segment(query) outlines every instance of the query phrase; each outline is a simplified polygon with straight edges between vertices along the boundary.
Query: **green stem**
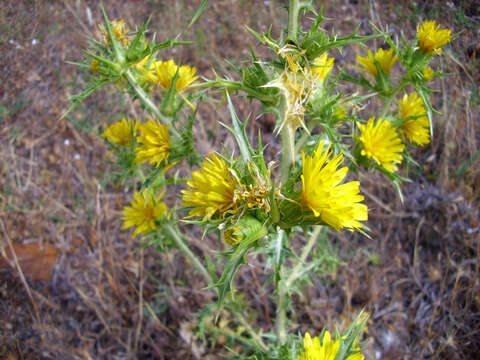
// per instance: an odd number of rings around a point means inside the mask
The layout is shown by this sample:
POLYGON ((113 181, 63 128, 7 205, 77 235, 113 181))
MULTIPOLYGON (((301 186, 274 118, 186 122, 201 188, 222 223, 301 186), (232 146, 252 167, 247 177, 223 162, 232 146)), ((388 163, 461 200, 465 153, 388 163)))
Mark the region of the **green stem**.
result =
POLYGON ((281 130, 282 148, 282 156, 280 168, 281 173, 280 180, 282 184, 286 183, 289 177, 290 173, 290 166, 294 163, 295 159, 295 150, 294 137, 295 129, 291 128, 286 124, 281 130))
POLYGON ((277 302, 276 321, 276 325, 277 343, 281 346, 285 344, 287 336, 287 316, 286 311, 287 313, 288 297, 288 290, 284 283, 284 280, 280 280, 278 283, 277 292, 277 302))
MULTIPOLYGON (((285 344, 287 336, 287 317, 288 295, 288 285, 280 276, 281 280, 278 282, 277 289, 277 298, 276 325, 277 343, 281 346, 285 344)), ((290 167, 294 160, 295 154, 295 146, 291 131, 289 131, 287 126, 284 126, 281 131, 282 143, 281 179, 281 182, 284 183, 288 180, 290 167)), ((288 14, 289 12, 288 21, 287 40, 296 43, 297 40, 300 4, 299 0, 289 0, 288 14)), ((280 230, 279 236, 283 236, 283 230, 280 230)), ((282 266, 278 271, 282 274, 282 266)))
POLYGON ((218 80, 192 84, 189 89, 207 87, 223 87, 232 90, 238 90, 246 92, 248 95, 266 103, 273 104, 277 102, 277 97, 269 95, 266 95, 254 89, 245 86, 240 82, 222 79, 218 79, 218 80))
MULTIPOLYGON (((125 71, 124 75, 129 84, 131 85, 138 97, 145 107, 156 117, 165 125, 172 125, 171 120, 167 117, 161 113, 159 109, 146 93, 142 87, 138 83, 135 77, 132 73, 130 69, 125 71)), ((170 131, 177 137, 179 137, 178 131, 172 126, 171 126, 170 131)))
POLYGON ((280 346, 286 342, 287 332, 287 310, 289 289, 302 273, 305 267, 305 261, 316 243, 317 238, 322 226, 316 226, 303 250, 298 262, 286 279, 283 279, 278 282, 277 293, 277 301, 276 324, 277 341, 280 346))
POLYGON ((202 274, 206 281, 210 285, 214 283, 214 282, 211 276, 206 269, 199 260, 193 253, 189 248, 184 239, 179 235, 177 230, 171 225, 167 224, 165 227, 172 237, 179 250, 185 254, 191 261, 194 267, 202 274))
POLYGON ((300 1, 298 0, 289 0, 289 4, 288 13, 289 13, 288 20, 288 30, 287 41, 291 41, 295 42, 297 41, 298 27, 300 7, 300 1))
POLYGON ((244 317, 237 311, 233 312, 241 324, 245 327, 246 331, 249 333, 256 345, 264 351, 268 351, 268 348, 264 343, 261 338, 254 330, 244 317))
POLYGON ((392 103, 396 98, 399 92, 400 92, 404 89, 408 82, 403 78, 393 92, 389 95, 384 103, 384 105, 380 114, 379 118, 384 118, 388 111, 392 103))
POLYGON ((319 234, 321 230, 321 226, 315 226, 313 231, 307 243, 303 249, 300 257, 298 262, 288 277, 285 281, 287 288, 291 286, 295 280, 299 277, 305 267, 305 262, 314 245, 315 245, 319 234))
POLYGON ((254 342, 254 341, 247 338, 238 334, 231 330, 216 327, 208 325, 206 325, 205 328, 213 333, 222 334, 226 336, 230 337, 248 346, 253 349, 257 349, 259 345, 254 342))

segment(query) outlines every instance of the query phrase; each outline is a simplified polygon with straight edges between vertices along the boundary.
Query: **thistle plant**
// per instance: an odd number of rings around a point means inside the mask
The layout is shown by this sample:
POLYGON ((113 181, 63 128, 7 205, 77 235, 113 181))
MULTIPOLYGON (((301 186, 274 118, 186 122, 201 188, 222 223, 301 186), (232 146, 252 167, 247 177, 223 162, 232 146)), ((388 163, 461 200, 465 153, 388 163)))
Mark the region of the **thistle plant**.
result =
MULTIPOLYGON (((222 312, 231 312, 236 323, 248 336, 236 336, 234 331, 225 333, 246 346, 239 358, 359 360, 364 358, 359 340, 367 317, 362 312, 343 335, 326 331, 315 337, 295 333, 288 312, 294 313, 291 297, 323 263, 312 255, 327 230, 359 232, 368 237, 368 209, 357 180, 350 180, 361 167, 380 172, 389 178, 401 196, 401 182, 409 179, 400 175, 402 165, 414 162, 408 150, 429 144, 433 135, 432 116, 435 111, 431 104, 428 83, 433 77, 444 75, 428 67, 430 60, 452 39, 451 32, 430 20, 418 25, 416 40, 393 39, 391 34, 374 26, 375 35, 359 36, 357 31, 347 36, 328 35, 320 26, 326 19, 321 8, 318 14, 310 1, 288 0, 288 26, 282 37, 274 39, 270 32, 260 33, 247 27, 250 34, 273 52, 273 60, 260 60, 252 49, 250 65, 236 69, 241 77, 239 82, 217 75, 215 79, 201 80, 194 66, 177 64, 176 60, 163 58, 161 50, 167 47, 190 44, 181 40, 185 33, 160 43, 147 40, 148 22, 133 30, 122 20, 110 20, 105 12, 99 40, 92 40, 87 61, 78 65, 91 68, 93 75, 89 88, 74 98, 71 110, 82 100, 107 84, 118 86, 145 109, 144 120, 124 119, 109 126, 102 134, 112 151, 110 156, 135 185, 133 200, 123 211, 123 229, 134 228, 133 237, 141 235, 147 244, 178 248, 218 294, 216 307, 207 306, 199 320, 199 335, 217 334, 222 331, 216 324, 222 312), (275 328, 266 334, 251 327, 239 310, 240 298, 233 294, 235 275, 251 253, 264 254, 267 260, 265 268, 274 285, 276 311, 275 328), (198 102, 207 100, 204 95, 210 88, 221 89, 227 100, 232 122, 223 123, 235 139, 240 155, 226 151, 203 155, 195 151, 192 131, 198 102), (230 99, 239 93, 261 102, 264 111, 276 115, 275 135, 281 140, 281 156, 267 164, 263 154, 269 150, 264 146, 260 132, 257 144, 251 144, 247 132, 247 120, 240 120, 230 99), (217 267, 190 249, 191 241, 182 234, 180 223, 188 223, 216 233, 227 249, 219 254, 226 261, 217 267), (357 65, 338 67, 334 53, 347 46, 367 46, 366 56, 357 56, 357 65), (192 169, 190 179, 180 179, 168 169, 180 166, 185 159, 192 169), (303 13, 314 13, 315 20, 309 31, 303 32, 299 24, 303 13), (166 191, 170 192, 182 185, 176 204, 167 204, 162 199, 166 191), (346 81, 358 86, 358 92, 347 94, 341 88, 346 81), (373 39, 383 40, 385 48, 369 49, 366 44, 373 39), (366 102, 377 98, 378 108, 365 106, 366 102)), ((208 3, 204 0, 186 30, 191 27, 208 3)))

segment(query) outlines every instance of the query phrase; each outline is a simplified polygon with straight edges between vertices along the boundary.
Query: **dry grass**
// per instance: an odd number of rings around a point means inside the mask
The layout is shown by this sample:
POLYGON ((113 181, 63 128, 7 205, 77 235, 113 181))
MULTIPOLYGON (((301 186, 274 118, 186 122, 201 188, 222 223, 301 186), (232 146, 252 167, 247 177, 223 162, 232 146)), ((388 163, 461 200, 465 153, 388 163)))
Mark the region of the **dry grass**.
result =
MULTIPOLYGON (((97 135, 101 127, 126 114, 142 114, 137 104, 129 105, 119 91, 105 88, 99 96, 90 99, 66 120, 57 120, 69 104, 67 97, 84 87, 87 76, 64 61, 79 59, 86 44, 85 34, 93 34, 100 17, 98 1, 40 2, 7 0, 0 3, 1 90, 0 95, 0 214, 1 248, 9 244, 35 242, 53 244, 60 252, 49 282, 24 279, 21 265, 12 261, 13 268, 0 270, 0 357, 11 359, 98 359, 153 358, 157 359, 222 358, 224 338, 204 345, 191 334, 197 311, 214 298, 212 292, 201 290, 205 285, 176 249, 168 253, 149 248, 138 251, 138 241, 131 241, 129 233, 120 231, 119 212, 130 196, 124 189, 105 184, 110 167, 102 161, 107 150, 97 135)), ((369 20, 386 25, 397 35, 412 36, 420 16, 429 15, 455 31, 467 30, 435 64, 451 75, 432 84, 439 92, 433 102, 442 113, 435 116, 435 136, 431 145, 416 152, 416 158, 423 167, 410 172, 413 182, 403 186, 406 201, 403 205, 384 178, 371 173, 361 175, 362 186, 368 200, 372 240, 339 232, 332 237, 347 265, 340 266, 337 275, 323 280, 314 277, 314 286, 295 299, 298 312, 292 315, 295 331, 309 329, 314 332, 341 319, 346 322, 363 306, 373 311, 368 332, 368 355, 385 359, 433 358, 472 359, 480 354, 479 314, 480 298, 479 232, 480 172, 478 151, 480 142, 478 44, 480 13, 476 2, 412 2, 344 1, 326 4, 325 15, 339 20, 328 24, 345 35, 359 21, 363 32, 370 32, 369 20)), ((198 45, 168 51, 168 55, 197 67, 199 73, 211 78, 211 69, 233 76, 223 58, 239 63, 248 58, 249 44, 255 42, 241 26, 264 30, 271 23, 276 36, 286 21, 280 2, 236 1, 213 1, 192 34, 198 45)), ((149 15, 160 39, 178 33, 200 1, 177 1, 121 2, 110 0, 104 4, 112 18, 122 17, 130 24, 140 23, 149 15)), ((265 279, 262 257, 250 257, 251 266, 241 270, 237 284, 257 314, 252 321, 265 331, 271 330, 275 309, 268 295, 272 288, 261 288, 265 279)), ((231 150, 234 144, 217 122, 229 119, 223 102, 203 104, 196 129, 199 151, 206 153, 222 144, 231 150)), ((278 140, 271 133, 271 117, 264 115, 250 125, 252 135, 261 128, 273 154, 279 149, 278 140)), ((261 106, 237 99, 239 117, 257 116, 261 106)), ((196 252, 214 258, 210 250, 218 245, 213 238, 206 243, 192 242, 196 252)), ((347 49, 339 59, 340 64, 350 63, 359 49, 347 49)), ((167 195, 174 201, 174 192, 167 195)))

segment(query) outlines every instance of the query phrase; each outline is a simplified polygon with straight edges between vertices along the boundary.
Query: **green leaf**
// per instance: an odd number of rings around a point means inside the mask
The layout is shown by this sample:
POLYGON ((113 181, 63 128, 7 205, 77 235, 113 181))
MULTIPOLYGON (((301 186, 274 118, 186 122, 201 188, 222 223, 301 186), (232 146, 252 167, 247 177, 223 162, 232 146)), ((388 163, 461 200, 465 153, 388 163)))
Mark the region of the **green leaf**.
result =
POLYGON ((104 17, 106 28, 106 30, 110 39, 110 42, 114 51, 115 56, 117 62, 123 64, 124 60, 124 52, 123 48, 116 37, 113 30, 112 25, 108 17, 104 7, 102 3, 100 6, 104 17))
POLYGON ((266 235, 266 229, 263 231, 257 232, 257 234, 246 238, 239 243, 236 247, 232 249, 227 259, 226 265, 220 279, 212 286, 218 288, 218 311, 216 317, 217 322, 218 317, 223 306, 226 295, 233 289, 233 280, 238 270, 242 264, 246 263, 246 256, 249 250, 250 250, 256 246, 258 239, 266 235))
POLYGON ((347 73, 342 70, 342 72, 338 75, 338 79, 343 81, 347 81, 364 87, 372 91, 375 91, 375 87, 362 75, 361 74, 359 79, 347 73))
POLYGON ((416 87, 416 89, 418 93, 421 97, 427 109, 427 115, 429 120, 430 128, 431 141, 433 141, 433 135, 434 137, 433 128, 433 113, 440 113, 434 109, 432 105, 430 100, 430 96, 426 88, 421 86, 418 87, 416 87))
POLYGON ((150 19, 148 19, 146 23, 142 24, 138 30, 134 38, 131 42, 129 46, 127 51, 126 56, 128 62, 136 63, 142 59, 146 56, 150 54, 150 50, 148 46, 146 46, 145 38, 144 34, 148 29, 150 19))
POLYGON ((174 39, 170 39, 165 41, 161 43, 152 45, 151 52, 151 53, 155 53, 155 52, 164 48, 182 45, 187 45, 194 44, 194 42, 192 41, 179 41, 177 40, 178 36, 174 39))
POLYGON ((278 283, 280 280, 280 273, 281 267, 283 263, 284 257, 284 248, 285 240, 287 239, 285 231, 278 231, 273 241, 273 248, 274 252, 273 257, 273 262, 274 276, 275 288, 278 288, 278 283))
POLYGON ((235 138, 244 162, 246 165, 247 161, 253 162, 253 158, 254 152, 248 141, 246 130, 246 123, 241 122, 236 114, 233 104, 229 95, 228 90, 226 93, 227 99, 232 121, 233 129, 225 125, 224 126, 231 131, 235 138))
POLYGON ((196 12, 192 18, 189 24, 186 29, 187 30, 189 30, 194 24, 202 14, 209 2, 209 0, 203 0, 196 12))
POLYGON ((351 355, 357 353, 354 349, 354 347, 357 342, 357 340, 361 333, 369 317, 369 316, 364 314, 366 313, 362 310, 345 333, 341 337, 337 332, 336 337, 340 338, 341 345, 334 360, 340 360, 348 358, 351 355))
POLYGON ((73 103, 66 112, 61 115, 60 119, 64 118, 89 96, 97 90, 101 88, 103 86, 111 82, 113 80, 107 79, 100 79, 93 84, 87 89, 79 94, 72 96, 71 99, 73 103))
POLYGON ((386 36, 383 33, 379 34, 364 36, 356 35, 358 28, 350 36, 336 38, 338 37, 334 33, 328 38, 324 30, 318 31, 305 37, 302 41, 301 47, 306 50, 306 55, 309 60, 313 60, 321 54, 334 48, 341 48, 347 45, 354 44, 363 44, 363 43, 376 38, 386 36))

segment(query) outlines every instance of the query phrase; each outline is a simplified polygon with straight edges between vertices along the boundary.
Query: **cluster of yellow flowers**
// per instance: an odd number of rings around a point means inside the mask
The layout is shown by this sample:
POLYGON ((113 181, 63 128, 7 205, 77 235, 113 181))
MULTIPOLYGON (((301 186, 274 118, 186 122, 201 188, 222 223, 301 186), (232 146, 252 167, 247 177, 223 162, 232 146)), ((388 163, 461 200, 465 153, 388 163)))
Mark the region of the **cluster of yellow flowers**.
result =
MULTIPOLYGON (((330 160, 332 153, 330 146, 324 149, 325 145, 322 140, 313 156, 303 156, 302 186, 301 201, 305 207, 324 222, 337 230, 345 228, 350 230, 359 229, 363 225, 358 221, 366 221, 368 217, 367 206, 360 203, 364 198, 359 192, 359 182, 355 181, 341 184, 348 171, 348 167, 336 168, 343 162, 343 155, 339 154, 330 160)), ((189 216, 201 216, 205 218, 209 218, 216 214, 220 216, 230 213, 238 212, 242 199, 236 195, 240 185, 238 177, 234 176, 234 170, 228 166, 224 160, 215 155, 211 155, 211 158, 206 160, 201 170, 193 172, 191 181, 187 182, 190 188, 182 191, 184 201, 182 205, 191 208, 189 216)), ((263 191, 264 196, 268 195, 267 191, 263 191)))
MULTIPOLYGON (((298 199, 287 199, 293 202, 299 202, 305 211, 337 230, 344 229, 354 230, 362 228, 362 222, 368 220, 368 208, 361 202, 365 199, 360 193, 358 180, 343 183, 348 171, 347 167, 339 168, 343 161, 343 154, 334 155, 330 146, 321 141, 312 155, 302 155, 301 192, 298 199)), ((182 190, 183 206, 190 209, 188 217, 198 216, 206 220, 234 215, 241 216, 247 208, 263 208, 267 214, 270 210, 269 196, 272 190, 269 179, 254 177, 256 184, 243 184, 235 169, 221 156, 211 153, 198 171, 194 171, 186 189, 182 190)), ((390 120, 370 118, 366 124, 358 124, 359 132, 358 140, 361 145, 361 154, 374 161, 390 173, 396 172, 403 159, 402 153, 405 148, 403 137, 418 145, 428 144, 430 140, 429 123, 423 100, 414 92, 405 95, 398 102, 398 114, 400 121, 398 125, 390 120)), ((322 89, 323 81, 333 68, 335 59, 325 53, 310 62, 304 61, 302 67, 297 59, 307 60, 303 54, 288 46, 278 50, 278 55, 286 59, 286 70, 264 87, 277 87, 286 100, 286 115, 285 124, 294 129, 305 125, 303 119, 305 107, 313 93, 322 89)), ((171 150, 168 128, 153 120, 143 124, 124 120, 110 126, 102 135, 116 145, 128 145, 135 136, 139 146, 135 149, 136 161, 158 166, 167 161, 171 150), (136 136, 137 129, 141 135, 136 136)), ((177 75, 176 90, 179 94, 187 89, 198 78, 195 67, 177 66, 173 60, 163 61, 145 58, 135 66, 141 73, 142 78, 164 90, 171 89, 173 79, 177 75)), ((129 226, 138 225, 135 234, 148 232, 155 228, 151 216, 165 213, 164 203, 145 198, 145 194, 135 193, 135 205, 124 209, 125 224, 129 226), (141 221, 142 216, 149 220, 141 221)), ((438 54, 441 47, 450 40, 450 30, 442 30, 432 21, 427 21, 417 28, 418 47, 425 53, 438 54)), ((374 54, 369 50, 366 57, 356 57, 361 70, 376 77, 379 71, 388 76, 397 59, 393 49, 386 50, 380 49, 374 54)), ((336 105, 333 116, 343 120, 347 114, 344 106, 336 105)), ((127 31, 123 24, 114 24, 116 36, 122 39, 127 31)), ((423 70, 423 78, 428 81, 435 73, 428 67, 423 70)), ((275 194, 279 194, 279 189, 275 189, 275 194)))
MULTIPOLYGON (((343 165, 345 155, 358 164, 369 162, 395 181, 400 164, 407 158, 406 147, 413 144, 423 146, 430 142, 430 109, 427 82, 438 75, 426 64, 452 39, 451 30, 442 28, 433 20, 417 25, 416 41, 400 49, 379 29, 377 35, 348 37, 351 43, 362 44, 370 39, 383 36, 390 47, 367 50, 366 56, 357 56, 355 68, 366 74, 362 77, 341 73, 332 82, 328 81, 336 60, 326 50, 340 48, 346 44, 333 38, 319 37, 318 23, 299 41, 284 42, 271 39, 267 33, 261 36, 276 53, 277 59, 267 63, 256 62, 255 70, 242 72, 242 81, 214 81, 197 84, 196 67, 177 65, 174 60, 158 60, 154 56, 163 45, 148 43, 144 37, 145 27, 133 37, 123 19, 110 22, 106 19, 108 32, 104 25, 99 26, 101 42, 95 44, 101 56, 92 53, 91 69, 109 82, 114 82, 134 93, 157 118, 143 123, 135 119, 123 119, 109 126, 102 134, 119 157, 119 163, 130 171, 139 169, 135 165, 146 163, 159 169, 144 180, 145 189, 134 192, 132 202, 122 210, 123 230, 134 227, 133 236, 171 229, 171 211, 163 200, 165 189, 156 195, 158 188, 166 183, 165 172, 190 151, 193 135, 190 126, 186 131, 175 121, 184 102, 194 109, 191 99, 200 97, 184 94, 191 87, 216 86, 243 91, 262 102, 265 111, 274 111, 278 117, 277 131, 282 137, 281 181, 271 180, 271 170, 278 162, 264 163, 262 140, 257 151, 252 148, 228 98, 233 122, 232 130, 244 162, 215 153, 208 155, 181 191, 181 207, 188 212, 186 218, 198 217, 204 225, 216 225, 226 243, 235 246, 223 274, 214 286, 219 288, 219 306, 232 285, 232 279, 249 250, 262 246, 267 235, 281 235, 280 228, 286 234, 299 225, 305 230, 309 225, 326 225, 336 230, 361 231, 368 218, 368 208, 360 191, 360 181, 347 181, 348 167, 343 165), (355 117, 362 97, 354 95, 347 97, 335 92, 337 81, 344 79, 360 85, 371 91, 363 99, 376 95, 384 102, 380 117, 371 117, 365 122, 355 117), (146 92, 160 89, 163 95, 161 105, 158 109, 146 92), (391 75, 398 64, 404 67, 403 75, 398 81, 391 75), (351 138, 352 152, 342 143, 342 137, 351 138), (321 127, 324 134, 309 136, 321 127), (304 131, 300 139, 296 133, 301 127, 304 131), (351 134, 337 127, 344 126, 351 134), (397 109, 391 109, 396 100, 397 109)), ((305 332, 302 345, 297 350, 297 360, 365 360, 357 341, 359 334, 368 317, 362 312, 343 336, 326 331, 314 338, 305 332)), ((282 287, 286 288, 283 296, 289 296, 291 284, 300 278, 299 262, 285 280, 280 278, 281 270, 275 270, 277 295, 278 345, 283 347, 289 339, 285 336, 287 303, 281 301, 282 287)), ((317 237, 313 235, 302 251, 302 261, 307 259, 317 237)), ((198 261, 194 261, 211 283, 212 278, 198 261)), ((180 241, 176 244, 184 249, 180 241)))
POLYGON ((121 146, 125 146, 131 144, 135 137, 140 146, 135 148, 136 157, 136 161, 142 163, 147 161, 152 165, 159 166, 162 162, 167 161, 171 149, 170 140, 170 136, 168 132, 169 126, 166 127, 157 121, 151 120, 145 123, 141 123, 137 120, 128 120, 128 123, 124 117, 122 120, 111 125, 102 133, 102 136, 112 143, 121 146), (138 131, 140 131, 140 135, 136 136, 138 131))
MULTIPOLYGON (((157 121, 151 120, 145 123, 141 123, 137 120, 128 120, 124 119, 111 125, 101 135, 110 142, 119 146, 130 146, 136 137, 136 143, 141 144, 135 148, 136 162, 148 162, 152 165, 159 166, 162 162, 166 162, 169 156, 171 148, 168 126, 166 127, 157 121), (137 137, 137 131, 141 133, 137 137)), ((142 193, 135 192, 134 199, 129 207, 124 208, 123 213, 124 229, 136 226, 134 236, 141 233, 145 234, 157 228, 156 219, 166 214, 167 210, 166 204, 160 201, 163 196, 163 193, 154 199, 153 193, 147 196, 146 188, 142 193)))
MULTIPOLYGON (((397 131, 408 138, 412 142, 421 146, 430 143, 430 126, 423 100, 419 96, 414 92, 406 95, 398 101, 398 112, 402 122, 397 130, 388 120, 380 119, 375 123, 372 117, 366 125, 358 124, 362 135, 358 138, 363 147, 361 151, 362 155, 372 159, 379 165, 392 173, 398 170, 397 164, 402 161, 402 152, 405 147, 397 131)), ((417 27, 418 48, 425 54, 440 54, 441 48, 451 40, 451 29, 442 29, 433 21, 426 21, 417 27)), ((378 69, 388 76, 397 59, 393 49, 386 50, 380 49, 374 54, 369 50, 366 57, 357 56, 357 62, 364 68, 359 69, 374 76, 378 75, 378 69)), ((423 70, 423 78, 426 82, 434 76, 434 72, 429 66, 423 70)))

